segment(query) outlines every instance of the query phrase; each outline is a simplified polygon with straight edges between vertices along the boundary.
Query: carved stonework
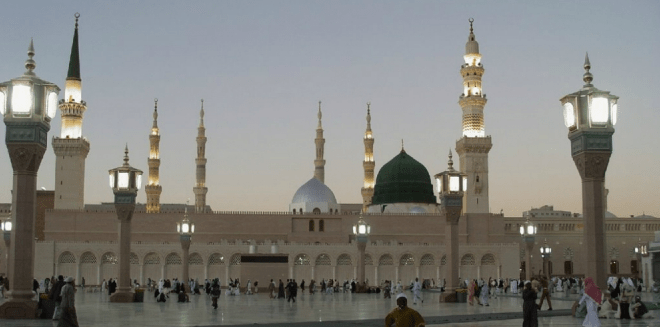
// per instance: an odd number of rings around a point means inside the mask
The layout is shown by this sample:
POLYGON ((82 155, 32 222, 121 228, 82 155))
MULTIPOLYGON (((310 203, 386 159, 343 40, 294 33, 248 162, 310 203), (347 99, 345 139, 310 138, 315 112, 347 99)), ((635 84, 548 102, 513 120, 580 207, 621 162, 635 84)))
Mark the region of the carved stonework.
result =
POLYGON ((611 154, 610 152, 581 152, 583 153, 573 156, 575 164, 582 179, 589 178, 604 178, 607 168, 611 154))
POLYGON ((37 172, 44 155, 46 148, 37 144, 22 144, 19 143, 15 144, 7 144, 7 147, 14 171, 18 171, 37 172))
POLYGON ((135 205, 134 203, 132 204, 115 204, 115 208, 117 215, 118 219, 122 221, 130 221, 132 218, 135 209, 135 205))
POLYGON ((446 217, 446 219, 447 223, 454 224, 458 224, 459 219, 460 219, 462 209, 462 205, 461 207, 443 207, 443 211, 446 217))

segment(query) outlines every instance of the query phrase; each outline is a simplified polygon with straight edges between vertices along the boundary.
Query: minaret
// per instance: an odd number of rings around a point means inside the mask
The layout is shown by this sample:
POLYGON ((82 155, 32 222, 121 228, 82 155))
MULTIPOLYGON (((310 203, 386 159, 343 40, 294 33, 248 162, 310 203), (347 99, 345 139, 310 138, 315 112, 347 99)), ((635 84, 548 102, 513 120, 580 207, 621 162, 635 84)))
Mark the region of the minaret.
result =
POLYGON ((80 15, 75 13, 76 21, 68 71, 65 86, 65 98, 60 101, 59 107, 61 114, 61 132, 60 137, 54 137, 52 143, 53 149, 56 156, 55 190, 54 209, 84 209, 84 201, 85 161, 90 149, 90 144, 88 140, 82 137, 82 130, 83 116, 87 108, 86 102, 81 99, 82 84, 81 80, 78 39, 78 19, 80 15))
POLYGON ((464 195, 463 208, 463 213, 489 213, 488 168, 488 154, 492 146, 491 137, 485 135, 483 110, 487 100, 482 91, 482 84, 481 79, 485 70, 480 62, 481 58, 478 45, 473 32, 473 19, 470 19, 470 32, 464 57, 465 64, 462 65, 460 71, 463 78, 463 93, 458 100, 463 112, 462 121, 463 137, 456 142, 456 150, 460 159, 460 171, 467 175, 467 188, 464 195))
POLYGON ((324 183, 324 172, 325 160, 323 159, 324 155, 324 146, 325 140, 323 137, 323 130, 321 121, 322 117, 321 106, 321 101, 319 101, 318 118, 318 126, 316 130, 316 137, 315 141, 316 147, 316 158, 314 162, 315 168, 314 177, 324 183))
POLYGON ((361 191, 363 199, 363 212, 366 212, 368 206, 372 203, 372 199, 374 192, 374 172, 375 164, 373 150, 374 139, 373 138, 371 127, 370 102, 367 102, 367 117, 366 115, 367 125, 364 137, 365 157, 363 162, 364 174, 364 185, 361 191))
POLYGON ((160 161, 159 148, 160 138, 159 129, 157 123, 158 114, 157 109, 157 105, 158 99, 154 99, 153 123, 149 137, 150 147, 150 152, 148 160, 149 172, 148 182, 145 187, 145 191, 147 196, 147 202, 146 209, 147 213, 160 213, 160 196, 162 192, 162 187, 159 183, 159 171, 160 161))
POLYGON ((205 147, 207 139, 205 135, 204 118, 203 99, 201 100, 200 121, 198 129, 198 135, 196 139, 197 145, 196 172, 196 183, 193 189, 195 196, 195 213, 202 213, 206 211, 206 195, 209 189, 205 186, 206 174, 206 166, 207 160, 205 157, 205 147))

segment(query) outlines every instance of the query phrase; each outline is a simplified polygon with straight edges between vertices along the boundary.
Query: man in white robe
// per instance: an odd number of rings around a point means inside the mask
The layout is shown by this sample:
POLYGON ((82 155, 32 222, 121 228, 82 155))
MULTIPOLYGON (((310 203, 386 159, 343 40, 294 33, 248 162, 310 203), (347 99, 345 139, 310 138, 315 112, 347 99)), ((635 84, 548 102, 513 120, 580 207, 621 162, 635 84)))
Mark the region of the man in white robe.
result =
POLYGON ((422 303, 424 302, 422 298, 421 297, 421 290, 422 288, 418 278, 415 278, 415 283, 414 281, 412 290, 414 295, 413 298, 413 304, 416 304, 416 302, 418 298, 420 299, 422 303))

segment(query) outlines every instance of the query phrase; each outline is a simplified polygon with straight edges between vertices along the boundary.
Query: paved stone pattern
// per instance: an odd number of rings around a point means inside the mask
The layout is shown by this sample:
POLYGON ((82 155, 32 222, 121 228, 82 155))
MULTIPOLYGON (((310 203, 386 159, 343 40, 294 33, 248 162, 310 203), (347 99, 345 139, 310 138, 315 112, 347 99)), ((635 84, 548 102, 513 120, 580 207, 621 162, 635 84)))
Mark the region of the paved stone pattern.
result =
MULTIPOLYGON (((300 293, 296 303, 287 303, 284 299, 270 300, 267 294, 231 296, 223 294, 219 301, 219 310, 213 310, 210 305, 211 301, 206 295, 191 296, 191 303, 177 303, 173 294, 166 303, 157 303, 152 294, 145 297, 144 303, 110 303, 107 294, 83 292, 79 287, 76 296, 76 305, 80 326, 148 326, 251 326, 260 325, 273 327, 304 326, 332 327, 337 326, 383 326, 384 316, 395 307, 395 299, 383 299, 381 294, 362 294, 336 293, 332 295, 300 293)), ((423 292, 424 304, 410 305, 422 314, 429 326, 522 326, 522 298, 510 296, 491 298, 489 307, 471 306, 464 303, 439 303, 439 292, 423 292)), ((555 297, 557 301, 553 302, 553 311, 544 310, 540 312, 539 326, 581 326, 582 320, 570 317, 570 308, 577 295, 572 295, 565 299, 562 294, 555 297)), ((602 326, 660 326, 660 318, 628 321, 614 320, 601 320, 602 326)), ((57 326, 52 320, 0 320, 0 326, 6 327, 29 326, 57 326)), ((644 294, 644 299, 651 300, 650 294, 644 294)), ((652 311, 656 316, 660 317, 660 311, 652 311)))

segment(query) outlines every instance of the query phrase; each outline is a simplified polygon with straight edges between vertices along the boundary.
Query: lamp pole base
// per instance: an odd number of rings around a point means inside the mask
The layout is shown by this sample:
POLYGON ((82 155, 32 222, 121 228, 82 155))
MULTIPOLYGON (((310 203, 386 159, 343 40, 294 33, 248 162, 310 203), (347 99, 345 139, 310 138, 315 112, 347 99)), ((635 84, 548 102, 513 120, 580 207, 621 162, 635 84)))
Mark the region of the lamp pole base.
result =
POLYGON ((37 314, 38 302, 31 300, 24 300, 12 299, 0 305, 0 318, 5 319, 37 319, 37 314))
POLYGON ((134 302, 134 294, 131 290, 126 291, 122 290, 117 290, 117 292, 113 293, 110 297, 110 302, 117 303, 129 303, 134 302))

